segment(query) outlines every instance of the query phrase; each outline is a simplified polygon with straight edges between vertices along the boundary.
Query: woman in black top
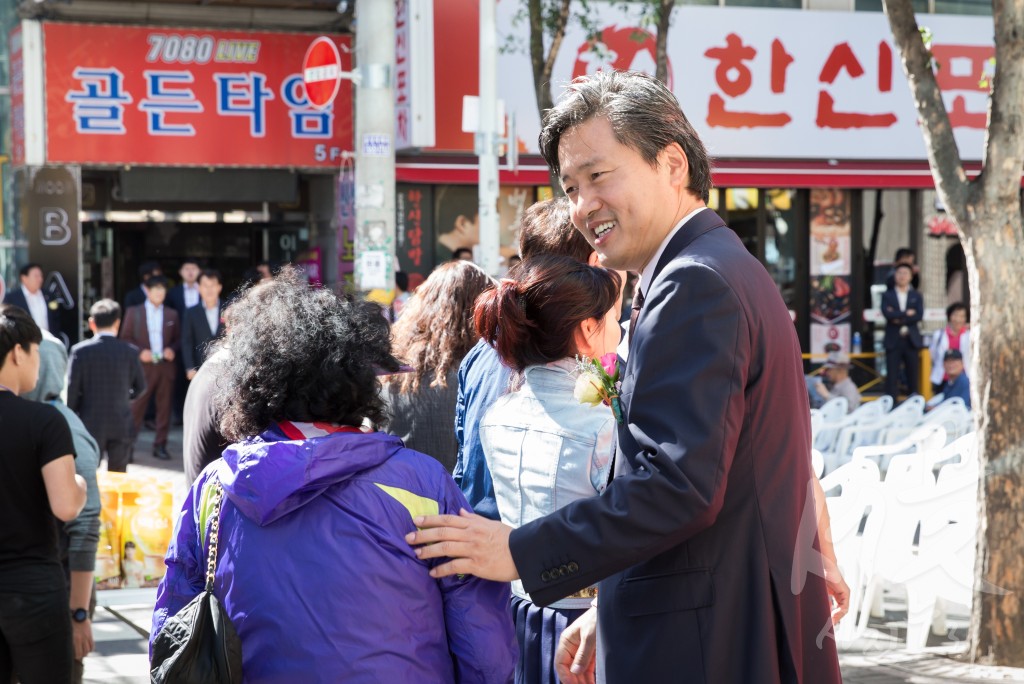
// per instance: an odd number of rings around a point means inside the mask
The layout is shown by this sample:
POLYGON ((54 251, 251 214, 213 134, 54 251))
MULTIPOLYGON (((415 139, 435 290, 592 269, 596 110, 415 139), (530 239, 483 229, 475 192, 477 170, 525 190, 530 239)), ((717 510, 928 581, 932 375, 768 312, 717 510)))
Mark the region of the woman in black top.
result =
POLYGON ((37 384, 41 332, 27 312, 11 305, 1 305, 0 314, 0 430, 5 447, 0 452, 0 574, 0 682, 10 682, 14 673, 23 684, 71 682, 73 657, 71 621, 65 578, 59 561, 54 516, 65 522, 75 519, 86 502, 85 479, 75 474, 73 441, 66 421, 53 406, 21 399, 18 394, 29 391, 37 384))

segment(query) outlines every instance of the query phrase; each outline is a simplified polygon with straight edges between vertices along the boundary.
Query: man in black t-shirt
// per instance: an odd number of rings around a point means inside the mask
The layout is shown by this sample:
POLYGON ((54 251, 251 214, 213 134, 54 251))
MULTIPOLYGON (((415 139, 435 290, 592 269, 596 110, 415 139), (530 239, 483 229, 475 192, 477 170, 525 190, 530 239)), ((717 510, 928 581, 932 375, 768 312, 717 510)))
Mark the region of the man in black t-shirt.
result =
POLYGON ((75 474, 73 441, 66 421, 54 407, 20 398, 18 394, 32 390, 38 377, 40 331, 27 312, 10 305, 1 305, 0 310, 0 429, 5 444, 0 453, 0 572, 0 682, 10 682, 14 673, 23 682, 69 682, 72 676, 72 631, 64 573, 58 559, 57 536, 54 516, 66 522, 75 519, 86 502, 86 482, 81 476, 75 474))

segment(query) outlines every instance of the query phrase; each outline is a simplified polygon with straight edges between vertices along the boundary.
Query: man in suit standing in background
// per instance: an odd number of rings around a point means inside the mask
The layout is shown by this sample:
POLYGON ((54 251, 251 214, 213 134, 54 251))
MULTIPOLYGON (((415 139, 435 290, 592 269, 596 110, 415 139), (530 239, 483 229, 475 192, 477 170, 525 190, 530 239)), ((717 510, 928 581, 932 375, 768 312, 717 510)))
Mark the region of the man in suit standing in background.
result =
POLYGON ((918 325, 924 314, 923 296, 912 286, 913 270, 909 264, 901 263, 894 270, 894 286, 884 292, 881 301, 881 309, 886 322, 884 334, 884 345, 886 352, 887 374, 885 384, 885 393, 893 397, 894 401, 898 401, 900 372, 904 370, 909 394, 917 393, 921 382, 920 374, 919 351, 924 345, 918 325))
POLYGON ((49 332, 56 337, 60 337, 60 320, 59 303, 47 296, 43 290, 44 278, 42 267, 36 263, 28 263, 19 270, 20 287, 14 288, 7 292, 3 303, 12 304, 29 312, 35 322, 40 329, 49 332))
POLYGON ((121 338, 138 347, 146 382, 146 390, 131 403, 135 435, 141 427, 148 400, 152 394, 156 405, 156 433, 153 445, 153 457, 162 460, 171 460, 166 447, 170 425, 175 375, 175 359, 180 350, 180 325, 177 312, 164 304, 167 292, 167 280, 162 276, 152 276, 145 283, 147 298, 145 304, 127 309, 121 331, 121 338))
POLYGON ((626 466, 600 496, 582 499, 515 530, 474 514, 417 517, 409 539, 421 559, 452 557, 431 571, 436 578, 464 572, 494 580, 521 579, 534 601, 542 606, 599 582, 597 605, 563 633, 557 669, 562 682, 577 684, 593 677, 595 631, 598 681, 614 683, 691 681, 710 684, 787 683, 838 684, 841 680, 827 594, 841 577, 824 568, 815 537, 800 535, 807 516, 815 520, 808 402, 798 341, 788 312, 769 274, 706 203, 711 185, 710 165, 704 146, 665 85, 642 73, 602 72, 574 80, 564 98, 546 115, 539 146, 572 205, 572 221, 596 250, 604 267, 640 272, 622 388, 617 467, 626 466))
POLYGON ((73 346, 68 366, 67 406, 77 414, 98 444, 100 459, 105 452, 108 459, 108 470, 114 472, 126 472, 132 449, 132 425, 131 400, 144 392, 146 383, 137 348, 117 338, 121 320, 121 308, 114 300, 102 299, 91 306, 88 323, 94 337, 73 346))
MULTIPOLYGON (((179 320, 184 325, 186 317, 186 311, 200 303, 200 295, 198 280, 201 270, 198 260, 188 257, 183 260, 178 272, 181 281, 169 290, 167 297, 167 304, 177 312, 179 320)), ((188 385, 187 372, 189 368, 181 354, 176 361, 175 384, 173 402, 173 409, 175 424, 180 426, 182 417, 184 403, 188 385)), ((184 345, 184 332, 181 339, 184 345)))
POLYGON ((182 355, 187 381, 192 380, 205 360, 209 343, 223 332, 224 326, 222 319, 222 304, 220 298, 222 287, 220 273, 211 269, 201 272, 198 281, 200 300, 198 305, 188 308, 185 313, 182 325, 182 355))
POLYGON ((151 260, 147 260, 138 267, 139 286, 131 289, 125 296, 124 303, 124 310, 126 314, 128 308, 141 305, 146 301, 145 282, 151 277, 159 275, 163 275, 161 266, 158 262, 151 260))

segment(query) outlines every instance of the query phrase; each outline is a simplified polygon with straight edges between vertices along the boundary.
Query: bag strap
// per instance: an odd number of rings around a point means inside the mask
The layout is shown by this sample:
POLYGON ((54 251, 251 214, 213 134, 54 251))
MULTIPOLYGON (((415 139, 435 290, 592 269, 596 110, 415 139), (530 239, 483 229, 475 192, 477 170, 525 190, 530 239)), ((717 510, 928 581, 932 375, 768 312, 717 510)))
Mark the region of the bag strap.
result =
POLYGON ((205 590, 212 592, 213 588, 217 559, 221 503, 223 498, 223 488, 219 480, 214 483, 207 482, 203 488, 200 509, 200 520, 202 536, 206 537, 208 526, 210 531, 205 590))

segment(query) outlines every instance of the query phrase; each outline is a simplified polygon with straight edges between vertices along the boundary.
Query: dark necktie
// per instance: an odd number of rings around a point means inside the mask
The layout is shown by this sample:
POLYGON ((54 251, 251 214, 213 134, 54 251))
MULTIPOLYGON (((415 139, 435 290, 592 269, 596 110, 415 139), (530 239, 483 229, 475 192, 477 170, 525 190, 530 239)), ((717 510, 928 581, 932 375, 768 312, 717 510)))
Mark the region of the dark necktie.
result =
POLYGON ((639 315, 644 303, 644 296, 639 284, 633 296, 630 319, 629 336, 629 347, 631 347, 639 315))

